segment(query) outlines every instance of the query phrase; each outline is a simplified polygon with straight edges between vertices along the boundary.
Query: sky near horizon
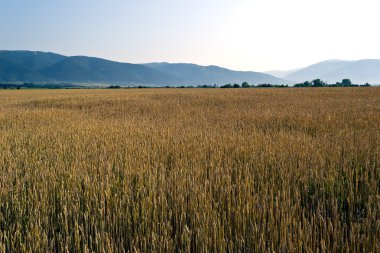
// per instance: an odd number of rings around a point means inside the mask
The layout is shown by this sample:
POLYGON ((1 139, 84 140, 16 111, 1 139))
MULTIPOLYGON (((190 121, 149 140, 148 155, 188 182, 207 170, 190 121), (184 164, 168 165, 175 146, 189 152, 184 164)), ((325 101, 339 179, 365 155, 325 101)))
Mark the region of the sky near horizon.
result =
POLYGON ((100 57, 112 60, 135 63, 158 62, 188 62, 204 65, 217 65, 237 70, 249 70, 260 71, 280 69, 285 70, 301 67, 329 59, 358 60, 356 59, 380 58, 380 40, 378 12, 380 8, 380 1, 376 0, 217 0, 64 0, 0 0, 0 50, 29 50, 54 52, 66 55, 83 55, 100 57))

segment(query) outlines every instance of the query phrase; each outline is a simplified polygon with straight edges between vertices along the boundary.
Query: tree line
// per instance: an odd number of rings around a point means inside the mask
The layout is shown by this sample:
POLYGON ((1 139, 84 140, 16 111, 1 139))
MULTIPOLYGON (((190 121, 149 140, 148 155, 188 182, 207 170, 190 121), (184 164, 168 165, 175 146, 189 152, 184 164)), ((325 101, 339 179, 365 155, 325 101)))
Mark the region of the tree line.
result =
POLYGON ((367 86, 372 86, 368 83, 367 83, 363 85, 353 84, 350 79, 344 79, 340 82, 336 82, 335 84, 329 84, 325 82, 320 79, 316 79, 310 82, 308 81, 306 81, 302 83, 295 84, 294 87, 348 87, 367 86))
MULTIPOLYGON (((217 84, 211 85, 186 86, 180 86, 176 88, 284 88, 293 87, 286 84, 272 84, 266 83, 255 85, 251 85, 247 82, 243 82, 241 85, 236 83, 232 84, 227 84, 219 86, 217 84)), ((293 86, 294 87, 349 87, 368 86, 372 86, 368 83, 361 85, 357 84, 353 84, 350 79, 344 79, 340 82, 336 82, 335 84, 329 84, 325 82, 320 79, 316 79, 311 81, 306 81, 302 83, 298 83, 293 86)), ((173 87, 167 86, 168 88, 172 88, 173 87)))
MULTIPOLYGON (((300 83, 294 84, 294 86, 290 86, 286 84, 276 84, 264 83, 256 85, 245 82, 241 84, 236 83, 232 84, 230 83, 222 85, 201 85, 193 86, 191 85, 187 86, 183 85, 179 86, 146 86, 142 85, 138 86, 129 86, 111 85, 105 88, 111 89, 128 88, 277 88, 300 87, 345 87, 372 86, 368 83, 361 85, 357 84, 353 84, 350 79, 344 79, 340 82, 336 82, 335 84, 329 84, 320 79, 315 79, 311 81, 307 81, 300 83)), ((35 88, 41 89, 42 88, 52 89, 73 88, 97 88, 93 86, 91 87, 85 87, 70 83, 47 83, 49 84, 31 83, 14 84, 10 83, 0 83, 0 88, 6 89, 35 88)))

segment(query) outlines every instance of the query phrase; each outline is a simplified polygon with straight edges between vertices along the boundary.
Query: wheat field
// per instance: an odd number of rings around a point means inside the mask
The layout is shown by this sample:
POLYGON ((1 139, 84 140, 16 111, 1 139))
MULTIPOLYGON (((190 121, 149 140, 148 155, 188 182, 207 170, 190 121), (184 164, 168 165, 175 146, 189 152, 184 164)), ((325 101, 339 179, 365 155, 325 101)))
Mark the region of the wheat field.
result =
POLYGON ((107 90, 0 90, 0 252, 380 252, 380 88, 242 89, 129 89, 107 90))

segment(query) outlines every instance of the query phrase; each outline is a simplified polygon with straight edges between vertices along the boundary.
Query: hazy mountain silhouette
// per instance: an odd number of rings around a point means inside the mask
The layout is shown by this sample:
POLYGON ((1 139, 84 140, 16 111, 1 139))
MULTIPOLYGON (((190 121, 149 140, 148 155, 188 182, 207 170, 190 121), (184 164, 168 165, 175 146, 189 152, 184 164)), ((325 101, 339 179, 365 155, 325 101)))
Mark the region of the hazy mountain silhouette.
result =
POLYGON ((37 71, 52 65, 66 58, 66 56, 61 55, 53 53, 38 52, 30 51, 6 51, 0 50, 0 59, 7 60, 12 62, 17 65, 37 71))
POLYGON ((352 62, 337 70, 327 73, 321 77, 323 79, 328 80, 331 82, 336 82, 341 80, 344 78, 350 78, 353 83, 362 84, 367 83, 376 84, 380 84, 380 60, 362 60, 358 61, 352 62))
POLYGON ((21 81, 30 82, 40 82, 51 81, 50 79, 46 77, 34 70, 24 66, 8 60, 0 58, 0 81, 5 82, 17 82, 23 80, 21 81))
POLYGON ((121 82, 141 84, 161 84, 176 81, 173 77, 142 65, 116 62, 93 57, 77 56, 73 57, 69 57, 49 67, 42 70, 41 73, 48 77, 59 81, 82 82, 121 82))
POLYGON ((285 79, 298 82, 302 82, 307 80, 311 80, 319 78, 326 82, 331 83, 339 82, 345 78, 351 79, 352 82, 358 84, 370 83, 375 84, 380 84, 380 60, 371 60, 349 61, 333 60, 329 60, 312 65, 297 71, 286 76, 285 79))
POLYGON ((262 83, 281 84, 286 82, 285 80, 266 74, 255 72, 234 71, 216 66, 208 66, 206 67, 193 64, 176 64, 162 63, 140 64, 121 63, 93 57, 77 56, 69 57, 52 53, 25 51, 0 51, 0 82, 78 82, 119 84, 131 85, 129 84, 140 85, 210 85, 214 84, 239 83, 246 81, 255 84, 262 83))
POLYGON ((288 82, 282 79, 266 74, 257 72, 247 71, 235 71, 220 67, 216 66, 202 66, 194 64, 180 63, 175 64, 165 63, 149 63, 144 65, 175 77, 176 79, 181 81, 184 85, 214 84, 222 85, 228 83, 241 83, 246 81, 251 84, 260 84, 264 83, 277 84, 284 84, 288 82))
POLYGON ((380 84, 380 60, 371 60, 349 61, 331 60, 318 63, 299 70, 287 75, 282 79, 269 74, 249 71, 235 71, 215 66, 202 66, 194 64, 177 63, 179 64, 161 63, 135 64, 116 62, 94 57, 76 56, 69 57, 53 53, 25 51, 0 51, 0 82, 78 82, 129 85, 155 85, 159 86, 170 85, 178 86, 183 85, 211 85, 215 84, 222 85, 229 83, 238 83, 247 82, 251 84, 286 84, 311 80, 319 78, 329 83, 334 83, 346 78, 357 84, 369 83, 374 84, 380 84))

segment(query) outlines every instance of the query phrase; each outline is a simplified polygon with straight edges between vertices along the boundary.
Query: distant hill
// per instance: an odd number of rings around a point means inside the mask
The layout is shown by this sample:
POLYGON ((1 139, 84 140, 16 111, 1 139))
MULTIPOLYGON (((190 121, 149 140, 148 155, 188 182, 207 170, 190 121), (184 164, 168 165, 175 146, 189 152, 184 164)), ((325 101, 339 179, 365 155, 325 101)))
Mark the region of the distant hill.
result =
POLYGON ((0 50, 0 82, 29 82, 52 83, 83 83, 94 84, 101 83, 106 84, 129 85, 164 86, 183 86, 211 85, 215 84, 220 85, 247 82, 251 84, 291 84, 295 82, 311 81, 318 78, 328 83, 336 83, 348 77, 354 84, 380 84, 380 60, 369 60, 351 61, 331 60, 317 63, 302 69, 289 71, 272 71, 271 74, 249 71, 236 71, 216 66, 202 66, 194 64, 180 63, 173 64, 164 62, 160 63, 134 64, 117 62, 94 57, 78 56, 68 56, 47 52, 19 51, 10 51, 0 50))
POLYGON ((44 76, 36 71, 21 64, 5 59, 0 58, 0 82, 17 82, 22 80, 23 81, 35 82, 50 81, 50 79, 44 76))
POLYGON ((53 80, 43 75, 40 70, 66 58, 65 56, 60 55, 52 53, 39 52, 25 51, 10 51, 0 50, 0 81, 3 82, 49 82, 53 80))
POLYGON ((8 51, 0 50, 0 59, 4 59, 12 62, 18 65, 22 65, 24 67, 37 71, 52 65, 66 58, 66 56, 48 52, 23 51, 8 51))
POLYGON ((97 83, 127 85, 149 85, 153 86, 176 85, 206 85, 248 82, 252 84, 268 83, 273 84, 282 84, 287 83, 287 81, 270 75, 257 72, 243 71, 235 71, 215 66, 201 66, 193 64, 175 64, 163 63, 135 64, 116 62, 94 57, 76 56, 69 57, 53 53, 25 51, 0 51, 0 82, 64 82, 97 83))
POLYGON ((366 83, 375 84, 380 84, 380 60, 362 60, 358 61, 352 62, 339 69, 325 74, 322 78, 323 79, 334 81, 339 81, 345 78, 349 78, 354 83, 362 84, 366 83))
POLYGON ((311 80, 319 78, 326 82, 331 83, 338 82, 345 78, 351 79, 352 82, 358 84, 370 83, 373 84, 380 84, 380 60, 371 60, 349 61, 333 60, 329 60, 312 65, 285 76, 285 79, 298 82, 302 82, 307 80, 311 80))
POLYGON ((176 81, 173 77, 142 65, 137 64, 121 63, 92 57, 76 56, 66 58, 41 71, 41 73, 48 77, 59 81, 82 82, 108 82, 113 83, 118 82, 122 83, 149 84, 159 84, 170 83, 176 81))
POLYGON ((288 82, 283 79, 278 78, 271 75, 258 72, 246 71, 235 71, 220 67, 216 66, 202 66, 193 64, 177 63, 179 64, 161 63, 149 63, 144 65, 165 73, 174 77, 182 82, 184 85, 215 84, 221 85, 229 83, 238 83, 247 82, 251 84, 260 84, 264 83, 277 84, 284 84, 288 82))

